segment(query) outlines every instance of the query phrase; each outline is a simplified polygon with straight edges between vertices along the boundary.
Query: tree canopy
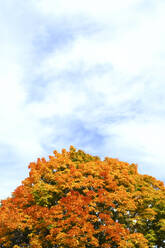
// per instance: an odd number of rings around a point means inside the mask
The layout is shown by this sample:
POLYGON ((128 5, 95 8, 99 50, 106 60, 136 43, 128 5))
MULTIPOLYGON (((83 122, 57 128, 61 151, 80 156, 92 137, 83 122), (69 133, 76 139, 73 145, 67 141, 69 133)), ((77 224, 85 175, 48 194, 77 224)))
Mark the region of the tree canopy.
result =
POLYGON ((24 180, 20 186, 16 188, 11 197, 1 201, 0 214, 0 248, 25 248, 29 247, 36 248, 93 248, 97 247, 102 248, 130 248, 165 247, 165 188, 162 182, 149 175, 142 175, 138 173, 136 164, 131 164, 107 157, 102 162, 99 157, 90 155, 81 150, 76 150, 72 145, 69 151, 63 149, 61 153, 54 151, 54 155, 49 157, 48 162, 43 158, 39 159, 35 162, 30 163, 29 168, 30 169, 29 176, 24 180))

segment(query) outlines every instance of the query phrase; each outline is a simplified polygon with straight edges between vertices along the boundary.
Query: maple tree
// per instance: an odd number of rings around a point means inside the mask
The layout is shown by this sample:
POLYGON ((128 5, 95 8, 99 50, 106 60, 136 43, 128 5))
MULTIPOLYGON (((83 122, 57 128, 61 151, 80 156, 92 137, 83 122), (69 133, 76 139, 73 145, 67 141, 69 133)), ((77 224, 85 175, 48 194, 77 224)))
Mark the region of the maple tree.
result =
POLYGON ((37 248, 67 248, 71 247, 88 248, 96 248, 94 247, 108 248, 112 247, 127 248, 165 247, 165 188, 163 183, 148 175, 142 175, 138 173, 136 164, 131 164, 107 157, 102 162, 98 156, 92 156, 71 146, 69 151, 63 149, 61 153, 54 151, 54 156, 49 156, 49 162, 43 158, 29 164, 30 174, 13 193, 11 197, 1 201, 0 214, 0 248, 24 248, 28 247, 37 248))

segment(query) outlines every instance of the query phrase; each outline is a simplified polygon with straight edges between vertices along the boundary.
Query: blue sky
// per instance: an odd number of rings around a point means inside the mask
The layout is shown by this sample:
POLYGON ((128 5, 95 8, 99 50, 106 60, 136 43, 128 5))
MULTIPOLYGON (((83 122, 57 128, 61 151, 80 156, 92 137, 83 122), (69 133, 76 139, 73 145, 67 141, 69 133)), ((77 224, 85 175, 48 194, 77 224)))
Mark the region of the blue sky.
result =
POLYGON ((40 157, 48 159, 48 155, 52 155, 54 150, 68 149, 72 145, 89 153, 100 156, 103 160, 105 156, 116 158, 120 160, 138 164, 140 173, 148 174, 165 181, 164 159, 165 119, 165 40, 164 27, 165 19, 164 15, 165 4, 163 0, 152 1, 144 0, 118 0, 114 1, 108 0, 83 1, 75 0, 31 0, 27 1, 15 0, 5 0, 0 3, 0 92, 0 153, 1 157, 0 166, 1 179, 0 184, 0 199, 8 197, 28 174, 28 164, 40 157))

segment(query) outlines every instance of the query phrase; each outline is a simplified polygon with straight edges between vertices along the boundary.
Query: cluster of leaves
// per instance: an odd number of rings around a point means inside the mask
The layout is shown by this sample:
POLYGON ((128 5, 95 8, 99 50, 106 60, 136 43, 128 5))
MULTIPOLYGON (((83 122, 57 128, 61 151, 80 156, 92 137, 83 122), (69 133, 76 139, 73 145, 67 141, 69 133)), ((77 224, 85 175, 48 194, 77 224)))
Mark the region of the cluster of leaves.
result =
POLYGON ((165 247, 165 188, 163 183, 148 175, 142 175, 137 172, 137 165, 131 164, 107 157, 102 161, 97 157, 92 156, 71 146, 68 153, 64 148, 61 154, 54 150, 54 156, 49 156, 49 161, 43 159, 38 159, 36 163, 30 163, 29 168, 30 168, 29 177, 22 182, 22 185, 16 188, 11 197, 1 202, 0 213, 0 248, 25 248, 29 247, 36 248, 96 248, 94 247, 108 248, 112 247, 129 248, 165 247))

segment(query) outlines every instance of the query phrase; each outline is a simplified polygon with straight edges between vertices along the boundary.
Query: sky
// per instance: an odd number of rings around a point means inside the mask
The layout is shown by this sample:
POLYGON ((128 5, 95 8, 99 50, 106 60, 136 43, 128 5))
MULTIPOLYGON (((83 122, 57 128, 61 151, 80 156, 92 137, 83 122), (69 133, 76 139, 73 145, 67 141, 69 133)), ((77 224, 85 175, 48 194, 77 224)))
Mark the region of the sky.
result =
POLYGON ((17 0, 0 1, 0 158, 0 200, 8 197, 28 174, 28 164, 42 157, 49 159, 49 155, 53 155, 54 149, 60 152, 63 147, 69 150, 70 144, 93 155, 98 155, 102 159, 106 157, 117 158, 121 161, 138 164, 138 171, 142 174, 147 174, 165 182, 165 154, 164 150, 165 130, 165 36, 164 28, 165 18, 165 0, 101 0, 31 0, 27 1, 17 0))

